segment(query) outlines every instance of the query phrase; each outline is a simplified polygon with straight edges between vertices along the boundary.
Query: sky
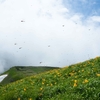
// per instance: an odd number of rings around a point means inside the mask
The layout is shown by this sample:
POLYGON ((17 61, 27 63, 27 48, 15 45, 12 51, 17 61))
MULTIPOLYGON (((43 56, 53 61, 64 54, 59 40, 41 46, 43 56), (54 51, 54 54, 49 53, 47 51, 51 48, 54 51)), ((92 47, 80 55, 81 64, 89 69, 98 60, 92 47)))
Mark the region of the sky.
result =
POLYGON ((0 0, 0 73, 1 73, 13 66, 52 66, 63 67, 90 59, 100 55, 100 45, 99 47, 100 39, 100 5, 100 1, 98 0, 0 0))

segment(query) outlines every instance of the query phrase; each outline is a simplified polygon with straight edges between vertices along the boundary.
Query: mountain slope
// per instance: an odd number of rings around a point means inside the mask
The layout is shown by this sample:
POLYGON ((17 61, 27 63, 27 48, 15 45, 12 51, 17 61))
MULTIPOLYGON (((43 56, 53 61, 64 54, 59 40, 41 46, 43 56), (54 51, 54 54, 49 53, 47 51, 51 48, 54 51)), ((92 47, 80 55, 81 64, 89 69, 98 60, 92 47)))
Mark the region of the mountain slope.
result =
POLYGON ((55 67, 43 66, 17 66, 10 68, 10 69, 3 73, 2 74, 2 75, 7 74, 9 75, 0 83, 2 85, 3 85, 13 82, 26 77, 29 76, 41 73, 42 72, 48 71, 53 69, 57 69, 59 67, 55 67))
POLYGON ((84 62, 72 65, 69 66, 61 69, 56 69, 32 76, 28 77, 18 81, 12 83, 8 85, 1 88, 0 91, 0 100, 100 100, 100 57, 96 57, 95 59, 88 60, 84 62))

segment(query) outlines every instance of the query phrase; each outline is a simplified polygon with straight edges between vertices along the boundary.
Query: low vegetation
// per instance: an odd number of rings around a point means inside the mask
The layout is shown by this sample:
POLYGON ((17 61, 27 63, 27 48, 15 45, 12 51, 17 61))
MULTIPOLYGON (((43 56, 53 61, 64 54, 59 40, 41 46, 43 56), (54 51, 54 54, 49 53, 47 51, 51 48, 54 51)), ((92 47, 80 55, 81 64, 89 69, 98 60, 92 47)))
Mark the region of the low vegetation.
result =
POLYGON ((100 57, 96 57, 95 59, 91 59, 84 62, 82 62, 59 69, 56 69, 44 72, 33 76, 27 77, 23 79, 17 81, 2 87, 1 86, 0 93, 0 100, 100 100, 100 57))

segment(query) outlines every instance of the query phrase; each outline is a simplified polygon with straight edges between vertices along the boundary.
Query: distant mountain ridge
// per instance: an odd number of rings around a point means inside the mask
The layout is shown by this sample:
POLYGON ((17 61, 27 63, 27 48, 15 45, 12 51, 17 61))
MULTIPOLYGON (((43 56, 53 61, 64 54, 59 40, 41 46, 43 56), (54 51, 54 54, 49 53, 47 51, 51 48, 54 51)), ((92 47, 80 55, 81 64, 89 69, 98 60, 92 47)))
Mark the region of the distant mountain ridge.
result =
POLYGON ((4 80, 0 83, 1 85, 5 85, 12 82, 16 81, 29 76, 34 75, 47 71, 54 69, 58 69, 60 67, 43 66, 15 66, 13 67, 12 67, 8 70, 1 74, 2 75, 8 74, 8 76, 4 78, 4 80))

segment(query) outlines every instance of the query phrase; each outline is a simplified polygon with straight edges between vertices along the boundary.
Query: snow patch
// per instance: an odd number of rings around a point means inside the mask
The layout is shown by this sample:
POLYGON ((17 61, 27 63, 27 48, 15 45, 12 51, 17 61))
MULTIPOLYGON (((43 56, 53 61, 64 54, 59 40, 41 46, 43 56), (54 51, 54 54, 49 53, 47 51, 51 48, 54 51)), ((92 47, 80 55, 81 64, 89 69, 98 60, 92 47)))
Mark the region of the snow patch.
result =
POLYGON ((5 75, 1 75, 0 78, 0 82, 6 77, 8 76, 6 73, 5 75))

